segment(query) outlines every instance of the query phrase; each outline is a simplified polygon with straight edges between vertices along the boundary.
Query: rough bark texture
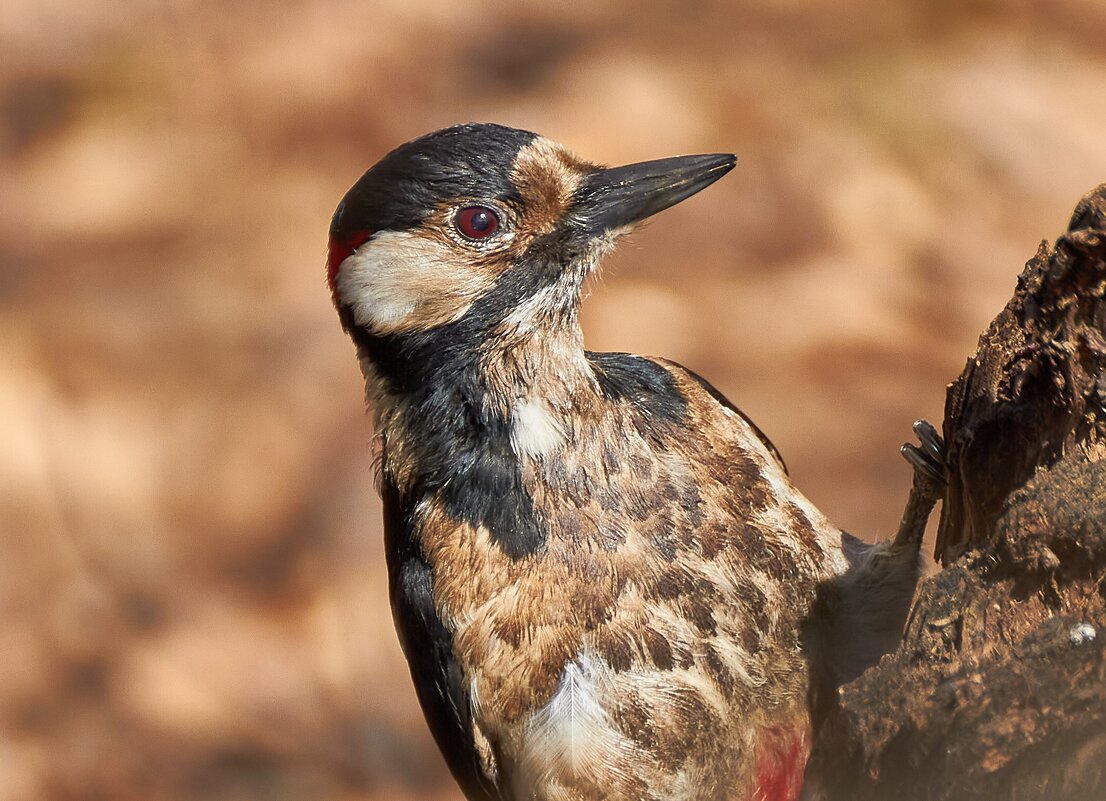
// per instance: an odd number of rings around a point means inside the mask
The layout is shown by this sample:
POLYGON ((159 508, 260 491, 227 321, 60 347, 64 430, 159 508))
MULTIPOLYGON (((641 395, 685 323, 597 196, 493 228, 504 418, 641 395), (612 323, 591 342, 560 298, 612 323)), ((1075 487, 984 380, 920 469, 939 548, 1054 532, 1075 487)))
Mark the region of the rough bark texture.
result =
POLYGON ((1019 278, 1015 295, 982 336, 976 352, 947 393, 944 427, 950 473, 935 553, 944 568, 921 586, 901 648, 839 692, 837 704, 819 735, 808 771, 807 798, 870 800, 1037 799, 1084 801, 1106 798, 1106 572, 1106 187, 1102 185, 1078 204, 1067 232, 1050 248, 1044 243, 1019 278))

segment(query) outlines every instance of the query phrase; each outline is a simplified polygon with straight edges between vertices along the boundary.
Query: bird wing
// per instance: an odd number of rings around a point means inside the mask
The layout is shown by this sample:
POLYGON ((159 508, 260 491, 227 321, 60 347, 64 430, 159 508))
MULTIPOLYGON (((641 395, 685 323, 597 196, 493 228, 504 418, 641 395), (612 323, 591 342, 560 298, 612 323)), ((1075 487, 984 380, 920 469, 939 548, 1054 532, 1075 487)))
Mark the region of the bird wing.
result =
POLYGON ((437 614, 433 597, 431 572, 422 555, 420 545, 411 537, 410 510, 395 485, 385 477, 381 486, 386 548, 394 622, 427 724, 455 779, 469 801, 497 801, 500 797, 491 778, 483 770, 476 747, 469 698, 463 687, 463 671, 453 651, 452 636, 437 614))
POLYGON ((737 414, 775 457, 782 467, 786 475, 790 473, 781 454, 774 444, 748 416, 716 388, 704 378, 693 371, 672 360, 657 358, 656 361, 672 369, 678 370, 702 386, 709 395, 722 406, 737 414))

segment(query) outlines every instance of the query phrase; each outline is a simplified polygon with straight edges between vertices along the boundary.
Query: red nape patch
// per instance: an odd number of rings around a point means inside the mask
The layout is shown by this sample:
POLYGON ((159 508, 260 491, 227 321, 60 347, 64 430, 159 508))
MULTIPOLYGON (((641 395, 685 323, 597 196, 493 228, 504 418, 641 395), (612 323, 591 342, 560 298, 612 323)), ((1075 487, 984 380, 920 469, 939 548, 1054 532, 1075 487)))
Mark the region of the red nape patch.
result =
POLYGON ((808 737, 805 731, 789 736, 782 734, 775 736, 769 735, 762 739, 762 745, 759 752, 756 785, 746 801, 797 801, 803 785, 807 759, 809 755, 808 737))
POLYGON ((356 249, 370 238, 371 234, 366 231, 356 231, 340 240, 331 239, 328 248, 327 275, 333 302, 338 306, 337 281, 340 266, 356 249))

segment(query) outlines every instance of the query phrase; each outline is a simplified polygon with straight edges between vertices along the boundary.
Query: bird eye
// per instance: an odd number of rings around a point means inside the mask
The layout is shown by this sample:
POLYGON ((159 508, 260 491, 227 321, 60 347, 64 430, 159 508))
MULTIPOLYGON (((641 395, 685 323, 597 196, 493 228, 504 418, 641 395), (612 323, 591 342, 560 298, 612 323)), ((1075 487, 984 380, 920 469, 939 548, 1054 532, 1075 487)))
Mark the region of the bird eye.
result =
POLYGON ((453 220, 454 225, 459 232, 468 239, 477 240, 487 239, 496 233, 500 226, 499 217, 495 210, 489 207, 480 205, 473 205, 462 208, 455 213, 453 220))

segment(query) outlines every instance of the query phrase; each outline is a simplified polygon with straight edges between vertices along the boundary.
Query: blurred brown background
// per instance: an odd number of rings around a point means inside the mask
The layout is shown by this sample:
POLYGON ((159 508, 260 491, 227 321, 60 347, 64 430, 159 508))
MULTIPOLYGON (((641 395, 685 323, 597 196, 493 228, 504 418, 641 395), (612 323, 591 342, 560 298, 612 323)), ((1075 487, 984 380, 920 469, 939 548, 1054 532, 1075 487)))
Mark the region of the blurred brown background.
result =
POLYGON ((940 420, 944 391, 1041 239, 1059 233, 1080 194, 1106 177, 1106 6, 1098 0, 1019 2, 640 2, 481 4, 446 1, 5 0, 0 22, 0 517, 0 801, 71 799, 292 799, 355 800, 457 799, 418 714, 387 611, 379 525, 358 369, 325 291, 323 256, 329 216, 344 190, 388 148, 453 121, 491 120, 533 129, 608 164, 697 151, 737 151, 740 169, 706 193, 664 214, 623 246, 585 307, 590 347, 665 354, 705 374, 754 418, 785 453, 798 484, 837 522, 868 537, 894 530, 910 476, 896 451, 917 416, 940 420))

